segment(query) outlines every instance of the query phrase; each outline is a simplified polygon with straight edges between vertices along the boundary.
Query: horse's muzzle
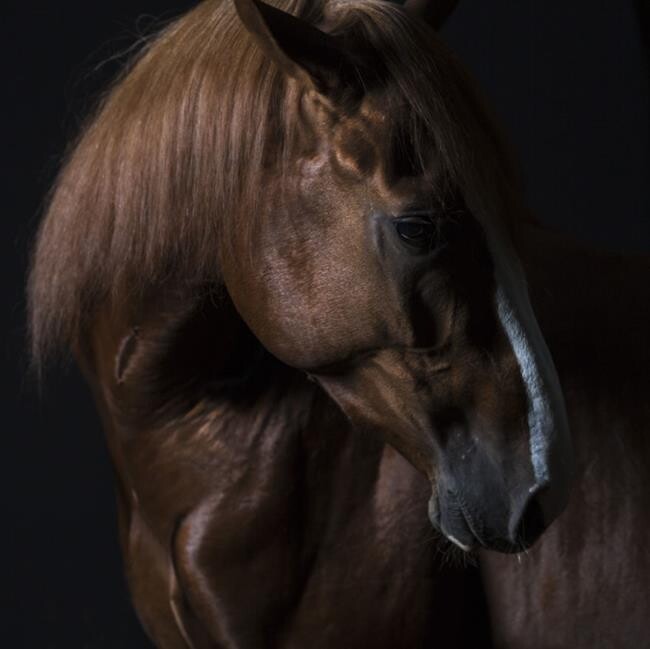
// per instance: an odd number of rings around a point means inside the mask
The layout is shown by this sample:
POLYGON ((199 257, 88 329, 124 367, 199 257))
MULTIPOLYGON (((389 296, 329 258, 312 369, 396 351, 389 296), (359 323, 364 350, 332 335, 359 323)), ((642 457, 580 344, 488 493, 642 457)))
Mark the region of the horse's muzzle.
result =
POLYGON ((456 545, 466 551, 481 548, 507 553, 518 553, 532 546, 552 521, 545 520, 544 511, 539 495, 543 492, 543 488, 534 487, 518 508, 506 513, 501 507, 496 511, 487 510, 479 512, 465 501, 461 495, 447 488, 432 497, 429 504, 429 516, 432 524, 456 545))

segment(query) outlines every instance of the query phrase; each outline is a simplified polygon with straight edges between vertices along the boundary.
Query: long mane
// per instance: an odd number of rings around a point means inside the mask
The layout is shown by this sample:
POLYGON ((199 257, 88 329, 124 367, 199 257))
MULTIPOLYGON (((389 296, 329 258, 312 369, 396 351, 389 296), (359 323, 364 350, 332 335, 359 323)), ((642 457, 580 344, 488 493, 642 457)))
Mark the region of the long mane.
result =
MULTIPOLYGON (((138 299, 159 287, 194 287, 219 282, 219 259, 232 228, 251 228, 260 198, 265 195, 265 171, 295 156, 299 103, 295 88, 258 49, 239 22, 231 1, 207 0, 158 35, 140 53, 105 98, 62 169, 37 238, 29 284, 30 327, 33 357, 38 364, 57 346, 77 344, 99 304, 107 300, 138 299)), ((324 20, 332 32, 352 30, 356 38, 366 39, 382 58, 388 73, 394 108, 402 117, 401 139, 417 159, 419 148, 434 146, 449 173, 463 176, 471 147, 476 153, 478 133, 486 132, 476 100, 449 55, 424 27, 407 17, 398 6, 378 0, 333 1, 283 0, 272 3, 313 23, 324 20)), ((495 148, 495 140, 485 145, 495 148)))

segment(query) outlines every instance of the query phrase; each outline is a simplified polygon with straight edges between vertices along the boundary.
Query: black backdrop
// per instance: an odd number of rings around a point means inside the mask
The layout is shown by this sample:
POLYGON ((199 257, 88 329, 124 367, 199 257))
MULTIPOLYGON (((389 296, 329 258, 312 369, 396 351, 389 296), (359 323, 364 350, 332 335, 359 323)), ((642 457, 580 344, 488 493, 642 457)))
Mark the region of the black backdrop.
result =
MULTIPOLYGON (((149 647, 130 608, 124 585, 117 545, 111 475, 99 425, 87 392, 73 368, 50 373, 42 398, 26 373, 23 284, 30 239, 64 150, 98 93, 119 69, 123 52, 161 21, 169 20, 195 3, 189 1, 153 0, 98 2, 60 0, 56 2, 11 2, 0 9, 3 53, 2 150, 2 273, 6 332, 0 345, 0 363, 4 371, 0 485, 2 509, 0 586, 2 623, 0 645, 17 649, 149 647)), ((617 249, 650 252, 648 53, 648 0, 566 0, 558 3, 539 0, 464 0, 442 33, 482 83, 510 135, 525 172, 529 202, 541 219, 582 239, 617 249)))

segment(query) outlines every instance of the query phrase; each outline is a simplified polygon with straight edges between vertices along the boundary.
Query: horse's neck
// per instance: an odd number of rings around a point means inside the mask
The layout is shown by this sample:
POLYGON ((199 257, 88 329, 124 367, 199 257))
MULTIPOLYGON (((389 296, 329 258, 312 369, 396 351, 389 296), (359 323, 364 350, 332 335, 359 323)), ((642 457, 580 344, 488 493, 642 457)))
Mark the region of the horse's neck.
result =
MULTIPOLYGON (((168 532, 176 516, 218 493, 257 503, 257 508, 271 511, 278 494, 297 493, 314 505, 310 510, 322 520, 338 499, 355 502, 354 490, 359 499, 370 499, 383 453, 383 443, 351 432, 349 422, 318 386, 308 380, 305 375, 283 365, 267 353, 242 322, 227 296, 184 299, 153 300, 151 308, 137 310, 113 309, 101 315, 92 333, 91 351, 81 360, 95 390, 104 418, 113 458, 126 491, 134 491, 141 506, 161 514, 155 526, 168 532), (179 485, 178 476, 191 478, 179 485)), ((306 527, 322 523, 304 520, 306 527)))

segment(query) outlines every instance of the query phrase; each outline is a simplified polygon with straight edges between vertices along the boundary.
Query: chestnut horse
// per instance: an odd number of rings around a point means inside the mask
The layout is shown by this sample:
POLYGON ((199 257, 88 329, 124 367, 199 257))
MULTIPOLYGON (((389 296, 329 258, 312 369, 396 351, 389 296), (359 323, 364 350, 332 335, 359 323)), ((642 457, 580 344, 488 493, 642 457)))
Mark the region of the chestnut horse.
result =
POLYGON ((649 563, 641 551, 649 533, 634 523, 647 501, 647 442, 631 419, 645 414, 631 387, 623 394, 632 401, 609 438, 597 430, 614 412, 607 399, 611 383, 636 385, 634 369, 644 372, 645 328, 621 340, 626 291, 613 275, 614 296, 590 295, 580 281, 590 271, 582 253, 559 247, 530 228, 514 167, 472 83, 434 33, 454 3, 411 0, 402 7, 378 0, 316 1, 207 0, 152 41, 106 97, 61 173, 37 242, 30 282, 31 327, 34 355, 40 364, 56 346, 70 346, 91 387, 101 412, 117 477, 121 541, 128 580, 137 614, 157 647, 169 648, 490 646, 489 630, 480 620, 478 586, 465 569, 448 564, 445 547, 515 553, 527 550, 566 506, 573 469, 568 419, 558 376, 530 305, 524 272, 526 268, 568 387, 578 386, 571 412, 585 478, 570 508, 524 561, 489 552, 482 558, 494 638, 507 647, 565 646, 579 623, 601 628, 601 578, 625 607, 627 588, 639 606, 625 617, 635 639, 649 610, 639 574, 649 563), (596 355, 584 350, 602 334, 607 338, 596 355), (596 560, 599 574, 584 577, 596 560))

